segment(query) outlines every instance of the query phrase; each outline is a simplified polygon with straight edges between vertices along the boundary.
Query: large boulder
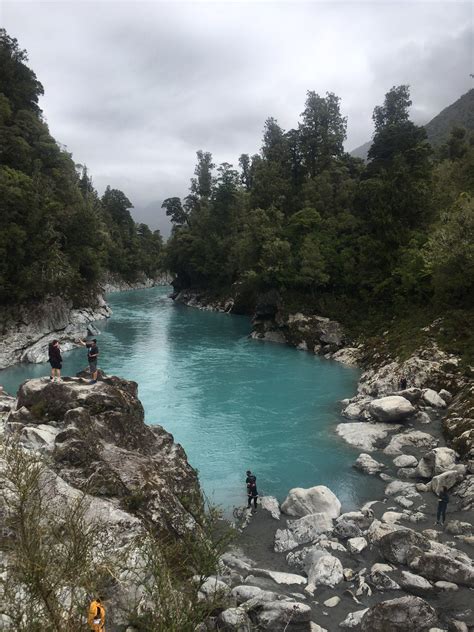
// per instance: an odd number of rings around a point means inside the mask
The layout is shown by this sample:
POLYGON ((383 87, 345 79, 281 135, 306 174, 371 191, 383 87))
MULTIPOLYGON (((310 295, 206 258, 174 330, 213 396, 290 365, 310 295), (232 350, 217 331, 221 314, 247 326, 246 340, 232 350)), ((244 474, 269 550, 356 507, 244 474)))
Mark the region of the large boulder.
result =
POLYGON ((291 600, 279 600, 262 604, 254 613, 250 613, 251 618, 258 624, 257 630, 266 630, 270 632, 295 632, 310 629, 311 613, 311 606, 291 600))
POLYGON ((251 621, 244 609, 236 607, 238 608, 229 608, 220 613, 217 619, 217 629, 223 632, 251 632, 253 626, 251 621))
POLYGON ((416 472, 418 476, 425 478, 430 478, 434 475, 437 475, 447 471, 453 469, 458 455, 454 450, 446 447, 438 447, 426 453, 420 461, 419 461, 416 472))
POLYGON ((388 433, 399 430, 402 426, 395 424, 360 422, 347 422, 338 424, 336 428, 337 434, 343 438, 349 444, 367 452, 371 452, 375 451, 379 442, 387 437, 388 433))
POLYGON ((424 632, 435 626, 437 622, 437 618, 435 610, 425 601, 419 597, 409 596, 381 602, 374 605, 369 609, 362 619, 361 626, 361 632, 406 632, 410 630, 414 632, 424 632))
POLYGON ((424 402, 429 406, 437 408, 446 408, 446 403, 440 396, 437 392, 432 389, 424 389, 422 395, 424 402))
POLYGON ((341 507, 341 503, 332 491, 323 485, 319 485, 307 489, 301 488, 295 488, 291 489, 281 507, 282 512, 291 516, 302 517, 310 514, 323 513, 334 519, 340 515, 341 507))
POLYGON ((379 547, 383 558, 389 562, 406 565, 416 551, 428 551, 430 548, 430 543, 424 536, 410 529, 401 529, 384 535, 379 541, 379 547))
POLYGON ((397 434, 392 437, 388 446, 384 449, 384 453, 390 455, 398 455, 403 453, 405 447, 424 448, 428 448, 430 449, 436 447, 439 441, 431 435, 417 430, 407 432, 398 434, 397 434))
POLYGON ((343 581, 343 567, 340 561, 335 557, 326 552, 316 550, 309 553, 305 561, 305 565, 308 578, 308 585, 306 589, 311 594, 318 585, 333 587, 343 581))
POLYGON ((463 585, 474 587, 474 568, 470 565, 454 558, 450 556, 435 552, 428 551, 420 554, 415 557, 410 561, 409 566, 423 576, 429 579, 436 580, 441 580, 463 585))
POLYGON ((317 513, 304 516, 300 519, 288 522, 288 529, 291 533, 295 541, 299 544, 305 544, 313 541, 321 534, 331 531, 333 527, 333 522, 327 513, 317 513))
POLYGON ((370 475, 374 475, 382 471, 385 467, 385 465, 373 459, 369 454, 361 453, 353 465, 354 468, 359 470, 365 473, 370 475))
POLYGON ((454 485, 462 480, 465 472, 463 465, 457 466, 459 469, 448 471, 433 477, 431 484, 431 488, 434 493, 439 495, 444 488, 451 489, 454 485))
POLYGON ((407 399, 398 395, 392 395, 373 400, 368 404, 368 408, 373 417, 377 420, 383 422, 399 422, 407 418, 416 412, 414 407, 411 402, 407 399))

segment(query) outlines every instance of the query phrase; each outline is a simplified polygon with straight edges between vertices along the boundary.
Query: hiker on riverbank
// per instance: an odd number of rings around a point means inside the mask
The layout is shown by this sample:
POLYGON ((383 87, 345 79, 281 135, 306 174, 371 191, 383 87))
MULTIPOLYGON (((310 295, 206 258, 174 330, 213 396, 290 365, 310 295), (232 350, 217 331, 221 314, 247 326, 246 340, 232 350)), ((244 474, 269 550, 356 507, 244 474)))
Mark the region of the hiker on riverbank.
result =
POLYGON ((95 598, 91 603, 89 607, 88 622, 89 627, 92 632, 105 632, 105 609, 100 598, 95 598))
POLYGON ((246 473, 246 481, 248 501, 248 508, 251 508, 252 499, 254 503, 254 510, 258 509, 257 508, 257 504, 258 494, 256 483, 256 476, 252 474, 252 473, 249 469, 246 473))
POLYGON ((62 359, 59 341, 55 339, 49 344, 48 351, 48 359, 51 366, 51 373, 50 380, 53 381, 56 379, 60 382, 60 377, 62 365, 62 359))
POLYGON ((399 390, 405 390, 407 387, 407 379, 405 375, 401 375, 400 377, 399 384, 399 390))
POLYGON ((438 504, 437 513, 436 525, 444 524, 446 516, 446 511, 449 500, 448 490, 447 487, 443 487, 440 493, 439 498, 438 504))
POLYGON ((81 339, 79 342, 88 349, 88 356, 89 370, 91 375, 91 379, 90 383, 94 385, 97 381, 97 377, 98 373, 97 365, 99 353, 99 349, 97 345, 97 340, 95 339, 89 342, 81 339))

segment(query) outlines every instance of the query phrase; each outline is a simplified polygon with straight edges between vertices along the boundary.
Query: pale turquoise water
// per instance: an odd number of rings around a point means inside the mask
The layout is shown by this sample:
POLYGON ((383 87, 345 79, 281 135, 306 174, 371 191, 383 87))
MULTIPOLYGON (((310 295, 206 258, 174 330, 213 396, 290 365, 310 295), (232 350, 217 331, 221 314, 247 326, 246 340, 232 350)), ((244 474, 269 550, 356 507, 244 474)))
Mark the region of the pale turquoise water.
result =
MULTIPOLYGON (((259 492, 283 498, 291 487, 325 484, 335 492, 348 509, 370 496, 366 478, 350 467, 358 454, 335 434, 335 426, 339 419, 337 401, 355 392, 358 375, 357 370, 281 345, 249 340, 250 322, 249 318, 202 311, 175 304, 168 298, 169 288, 155 288, 109 295, 114 314, 108 322, 99 322, 100 367, 107 372, 137 381, 148 423, 160 423, 183 445, 193 466, 198 469, 203 488, 214 501, 226 507, 245 502, 244 472, 250 468, 257 474, 259 492)), ((49 365, 20 365, 0 372, 0 384, 13 393, 24 379, 49 373, 49 365)), ((63 374, 73 375, 87 364, 83 348, 64 354, 63 374)))

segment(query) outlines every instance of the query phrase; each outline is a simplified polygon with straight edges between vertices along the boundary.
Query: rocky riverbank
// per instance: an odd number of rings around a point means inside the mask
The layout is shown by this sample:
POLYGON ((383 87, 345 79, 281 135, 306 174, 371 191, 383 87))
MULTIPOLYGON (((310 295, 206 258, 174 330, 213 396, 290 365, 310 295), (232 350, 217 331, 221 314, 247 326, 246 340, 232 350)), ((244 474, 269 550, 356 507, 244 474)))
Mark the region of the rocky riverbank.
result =
POLYGON ((48 356, 48 343, 55 338, 60 340, 62 349, 66 351, 71 349, 75 346, 77 338, 96 333, 96 328, 91 324, 95 321, 110 317, 111 311, 102 295, 97 294, 89 306, 82 308, 74 308, 72 301, 59 297, 50 297, 41 302, 0 307, 0 320, 2 327, 0 341, 0 370, 18 362, 29 362, 36 363, 46 361, 48 356))
POLYGON ((39 363, 48 360, 48 343, 55 338, 59 340, 63 351, 67 351, 75 347, 77 339, 98 333, 93 323, 110 317, 112 312, 103 294, 168 285, 171 280, 169 274, 165 273, 153 278, 143 276, 135 282, 127 282, 117 275, 110 274, 105 277, 100 285, 100 292, 90 299, 87 305, 81 308, 74 308, 72 301, 59 297, 49 297, 40 302, 0 307, 0 370, 19 362, 39 363))

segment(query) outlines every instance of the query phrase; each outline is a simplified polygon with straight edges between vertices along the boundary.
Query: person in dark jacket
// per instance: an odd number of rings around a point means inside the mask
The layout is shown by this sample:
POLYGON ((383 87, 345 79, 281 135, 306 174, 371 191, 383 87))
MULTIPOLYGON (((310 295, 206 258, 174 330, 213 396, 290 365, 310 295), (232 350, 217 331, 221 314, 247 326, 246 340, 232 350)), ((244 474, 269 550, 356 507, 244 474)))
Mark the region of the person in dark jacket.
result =
POLYGON ((91 342, 80 339, 79 343, 86 347, 88 351, 88 356, 89 370, 91 377, 90 384, 96 384, 98 375, 97 361, 98 363, 99 350, 96 339, 93 339, 91 342))
POLYGON ((441 491, 439 497, 437 512, 437 518, 436 523, 437 525, 444 524, 446 516, 446 511, 449 500, 448 492, 447 487, 443 487, 441 491))
POLYGON ((257 508, 257 503, 258 493, 256 483, 256 476, 252 474, 252 473, 249 469, 246 473, 246 481, 248 501, 248 508, 251 508, 252 499, 254 503, 254 510, 258 509, 257 508))
POLYGON ((62 365, 62 359, 61 352, 58 340, 53 340, 49 345, 48 352, 48 356, 49 362, 51 366, 51 373, 50 380, 53 381, 56 379, 60 382, 60 376, 62 365))

